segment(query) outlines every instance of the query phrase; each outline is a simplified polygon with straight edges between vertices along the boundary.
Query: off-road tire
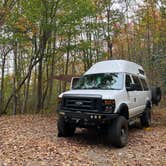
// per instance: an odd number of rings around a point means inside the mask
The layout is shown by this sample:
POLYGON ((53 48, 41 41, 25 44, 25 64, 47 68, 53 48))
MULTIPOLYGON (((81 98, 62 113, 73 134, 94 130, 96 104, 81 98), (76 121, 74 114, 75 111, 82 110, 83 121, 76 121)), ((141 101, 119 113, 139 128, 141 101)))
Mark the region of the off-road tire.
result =
POLYGON ((72 137, 74 135, 75 131, 76 128, 74 124, 71 124, 65 121, 65 119, 63 117, 59 117, 57 125, 58 131, 58 137, 72 137))
POLYGON ((122 116, 120 116, 116 118, 108 129, 108 143, 112 145, 113 146, 120 148, 121 148, 127 145, 128 141, 128 122, 126 118, 122 116))
POLYGON ((151 125, 152 116, 152 112, 150 108, 146 108, 146 110, 145 110, 140 118, 141 124, 143 127, 150 127, 151 125))
POLYGON ((158 105, 160 103, 162 94, 161 91, 160 87, 152 87, 151 90, 152 100, 152 104, 158 105))

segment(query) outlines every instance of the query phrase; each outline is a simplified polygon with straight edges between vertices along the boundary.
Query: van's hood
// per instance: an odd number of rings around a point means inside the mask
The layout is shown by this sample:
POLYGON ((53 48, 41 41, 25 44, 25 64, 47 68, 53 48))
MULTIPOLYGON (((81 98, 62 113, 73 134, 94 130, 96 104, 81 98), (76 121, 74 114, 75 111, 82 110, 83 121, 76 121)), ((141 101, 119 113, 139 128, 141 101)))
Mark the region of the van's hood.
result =
POLYGON ((120 92, 121 94, 122 90, 71 90, 66 92, 65 92, 59 95, 59 97, 62 97, 64 95, 81 95, 85 96, 88 95, 86 96, 90 95, 99 96, 99 95, 102 96, 102 99, 115 99, 115 96, 120 95, 120 92))

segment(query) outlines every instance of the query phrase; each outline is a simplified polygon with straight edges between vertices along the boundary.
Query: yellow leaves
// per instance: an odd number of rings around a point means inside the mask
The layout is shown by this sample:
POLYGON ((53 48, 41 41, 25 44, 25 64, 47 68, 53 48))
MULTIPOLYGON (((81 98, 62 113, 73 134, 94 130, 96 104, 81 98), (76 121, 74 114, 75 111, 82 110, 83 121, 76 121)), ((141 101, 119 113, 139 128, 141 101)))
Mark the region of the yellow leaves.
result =
POLYGON ((32 32, 34 35, 37 34, 38 30, 34 25, 31 30, 32 30, 32 32))
POLYGON ((15 28, 16 28, 21 32, 26 32, 27 30, 27 21, 25 17, 20 17, 16 23, 15 24, 15 28))
POLYGON ((23 17, 18 18, 17 22, 15 23, 15 27, 19 32, 26 33, 28 37, 32 38, 34 34, 35 35, 38 31, 35 25, 26 18, 27 17, 21 16, 23 17))
POLYGON ((6 7, 0 7, 0 25, 3 25, 6 21, 10 13, 10 10, 6 7))
POLYGON ((17 29, 21 32, 26 32, 26 28, 25 25, 19 24, 17 21, 15 25, 17 29))
POLYGON ((59 10, 58 12, 57 10, 56 16, 58 17, 62 17, 67 16, 67 13, 63 10, 59 10))
POLYGON ((146 131, 152 131, 152 128, 150 127, 148 127, 143 129, 146 131))
POLYGON ((103 15, 97 15, 97 20, 101 20, 105 19, 105 16, 103 15))
POLYGON ((3 7, 0 7, 0 17, 2 17, 7 14, 8 11, 7 8, 3 7))
POLYGON ((25 24, 29 21, 23 16, 19 18, 18 21, 23 24, 25 24))

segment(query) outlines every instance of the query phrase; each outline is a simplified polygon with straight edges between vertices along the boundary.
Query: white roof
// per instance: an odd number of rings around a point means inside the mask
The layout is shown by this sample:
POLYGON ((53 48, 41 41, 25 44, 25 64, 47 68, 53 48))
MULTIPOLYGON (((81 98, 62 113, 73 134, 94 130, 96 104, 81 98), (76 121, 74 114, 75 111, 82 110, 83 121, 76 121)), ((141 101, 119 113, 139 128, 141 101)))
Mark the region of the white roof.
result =
POLYGON ((145 77, 145 75, 142 75, 139 70, 140 70, 144 72, 143 67, 133 62, 128 61, 124 60, 107 60, 109 61, 105 61, 99 62, 93 65, 84 75, 92 74, 103 73, 118 73, 120 72, 129 73, 133 74, 138 75, 138 74, 145 77))

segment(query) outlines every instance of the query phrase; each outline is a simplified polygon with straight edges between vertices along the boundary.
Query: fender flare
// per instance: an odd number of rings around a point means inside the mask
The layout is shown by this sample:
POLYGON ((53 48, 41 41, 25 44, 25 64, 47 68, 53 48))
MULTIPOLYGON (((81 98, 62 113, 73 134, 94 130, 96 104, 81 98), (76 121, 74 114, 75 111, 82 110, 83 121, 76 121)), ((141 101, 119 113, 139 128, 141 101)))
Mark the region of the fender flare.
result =
POLYGON ((117 114, 124 116, 126 119, 129 119, 129 109, 126 103, 122 103, 122 105, 121 103, 118 109, 117 114))
POLYGON ((152 102, 149 100, 146 101, 146 105, 145 109, 148 108, 150 108, 151 110, 152 106, 152 102))

